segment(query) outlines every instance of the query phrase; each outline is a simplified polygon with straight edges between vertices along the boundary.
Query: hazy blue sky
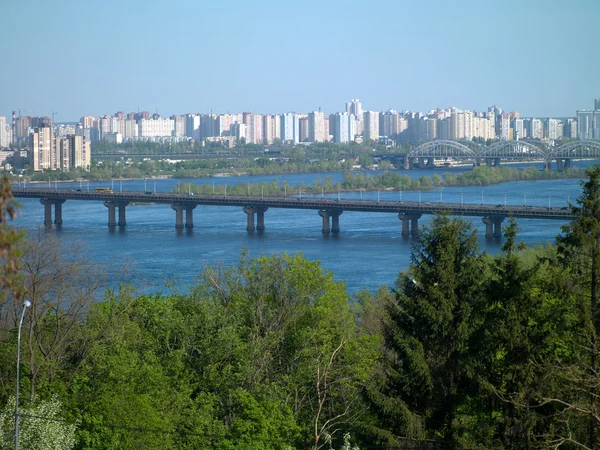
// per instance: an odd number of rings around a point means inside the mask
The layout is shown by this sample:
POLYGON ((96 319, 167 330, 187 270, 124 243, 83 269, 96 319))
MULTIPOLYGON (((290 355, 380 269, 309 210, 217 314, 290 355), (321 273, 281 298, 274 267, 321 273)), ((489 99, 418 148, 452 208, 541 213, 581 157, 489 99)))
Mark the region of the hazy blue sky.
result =
POLYGON ((23 115, 47 115, 56 110, 56 121, 77 121, 83 114, 100 115, 119 111, 146 110, 166 115, 213 111, 217 113, 251 111, 259 113, 306 112, 321 107, 327 113, 342 110, 349 99, 359 97, 365 109, 382 110, 388 109, 421 111, 450 106, 481 111, 494 104, 527 116, 574 116, 576 109, 591 108, 595 97, 600 97, 600 42, 598 35, 600 0, 409 0, 293 0, 159 0, 0 0, 0 30, 3 46, 0 76, 0 116, 21 109, 23 115))

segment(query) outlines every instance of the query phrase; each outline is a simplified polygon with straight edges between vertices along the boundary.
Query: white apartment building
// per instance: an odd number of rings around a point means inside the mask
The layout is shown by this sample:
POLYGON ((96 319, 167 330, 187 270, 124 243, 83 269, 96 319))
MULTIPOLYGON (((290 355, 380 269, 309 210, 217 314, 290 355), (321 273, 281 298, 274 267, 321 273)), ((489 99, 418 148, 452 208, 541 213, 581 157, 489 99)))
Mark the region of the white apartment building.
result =
POLYGON ((281 140, 285 143, 291 142, 295 144, 300 141, 299 124, 299 118, 300 116, 294 113, 282 113, 280 122, 281 126, 281 140))
POLYGON ((308 114, 308 138, 309 142, 322 142, 326 141, 324 114, 320 111, 313 111, 308 114))
POLYGON ((9 134, 7 131, 8 129, 6 121, 6 117, 2 116, 0 116, 0 148, 4 148, 9 147, 10 141, 8 134, 9 134))
POLYGON ((365 142, 370 141, 379 141, 379 113, 374 111, 365 111, 363 114, 363 124, 364 122, 363 138, 365 142))
POLYGON ((161 118, 154 119, 143 119, 139 120, 138 125, 139 129, 138 134, 139 137, 171 137, 174 130, 175 125, 173 119, 161 118))
POLYGON ((57 160, 54 154, 53 135, 51 127, 41 127, 39 128, 35 128, 30 135, 30 158, 33 164, 34 171, 42 171, 48 169, 53 169, 57 167, 52 163, 57 160))

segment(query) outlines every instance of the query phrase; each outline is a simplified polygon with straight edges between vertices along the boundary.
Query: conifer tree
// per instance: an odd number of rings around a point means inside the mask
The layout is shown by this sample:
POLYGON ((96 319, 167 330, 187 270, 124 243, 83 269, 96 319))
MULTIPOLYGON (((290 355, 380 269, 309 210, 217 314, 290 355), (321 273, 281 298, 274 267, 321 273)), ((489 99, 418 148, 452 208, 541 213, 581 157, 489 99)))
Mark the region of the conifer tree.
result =
POLYGON ((474 332, 480 324, 480 310, 486 266, 480 253, 476 233, 471 224, 463 219, 436 215, 429 228, 424 229, 412 251, 412 264, 408 272, 401 274, 397 282, 396 299, 389 308, 389 317, 383 328, 385 355, 382 380, 368 387, 367 393, 380 424, 374 427, 380 441, 397 445, 400 437, 411 440, 433 439, 436 444, 452 447, 458 442, 460 431, 457 424, 462 422, 460 411, 474 389, 474 382, 470 357, 470 342, 474 332))

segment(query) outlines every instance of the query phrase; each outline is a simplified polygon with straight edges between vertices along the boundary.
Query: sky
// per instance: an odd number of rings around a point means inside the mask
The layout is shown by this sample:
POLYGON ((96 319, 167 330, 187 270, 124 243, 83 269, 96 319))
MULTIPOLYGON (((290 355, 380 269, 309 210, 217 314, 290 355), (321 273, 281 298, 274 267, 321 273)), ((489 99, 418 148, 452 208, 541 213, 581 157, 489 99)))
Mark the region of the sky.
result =
POLYGON ((308 112, 321 108, 326 114, 344 110, 346 101, 359 98, 364 109, 381 111, 389 109, 419 111, 451 107, 485 112, 492 104, 527 117, 574 117, 576 110, 593 108, 593 100, 600 97, 600 43, 597 32, 600 15, 600 0, 409 0, 211 0, 27 0, 0 0, 0 38, 4 44, 0 76, 0 114, 9 117, 14 109, 24 115, 55 115, 55 122, 78 121, 81 116, 112 114, 118 111, 151 111, 165 116, 190 113, 219 113, 251 111, 257 113, 308 112))

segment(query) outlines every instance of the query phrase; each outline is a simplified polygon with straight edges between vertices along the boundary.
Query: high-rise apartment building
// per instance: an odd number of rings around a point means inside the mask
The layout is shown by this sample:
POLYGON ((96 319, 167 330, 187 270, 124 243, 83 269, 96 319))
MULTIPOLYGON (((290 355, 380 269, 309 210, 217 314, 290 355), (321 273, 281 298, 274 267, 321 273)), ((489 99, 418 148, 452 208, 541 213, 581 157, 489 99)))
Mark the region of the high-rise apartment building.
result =
POLYGON ((165 118, 157 118, 155 119, 142 119, 138 121, 138 137, 171 137, 174 130, 174 120, 165 118))
POLYGON ((595 139, 600 139, 600 110, 595 111, 587 110, 577 111, 577 137, 582 140, 595 139))
POLYGON ((564 136, 570 138, 577 138, 577 120, 575 119, 569 118, 565 124, 564 123, 563 132, 564 136))
POLYGON ((10 141, 8 134, 7 128, 6 117, 2 116, 0 116, 0 148, 4 148, 9 147, 10 141))
POLYGON ((511 121, 512 136, 513 140, 517 140, 522 139, 526 137, 523 119, 517 118, 512 118, 511 121))
POLYGON ((283 113, 280 120, 281 130, 280 135, 283 143, 296 143, 300 142, 299 121, 299 115, 292 113, 283 113))
POLYGON ((299 127, 299 138, 300 142, 309 142, 309 132, 308 117, 305 115, 299 115, 298 123, 299 127))
POLYGON ((182 115, 174 115, 169 118, 173 120, 174 126, 173 136, 177 137, 181 137, 181 138, 186 136, 186 116, 182 115))
POLYGON ((40 127, 34 129, 30 136, 30 159, 32 163, 34 171, 41 171, 54 168, 52 162, 56 159, 53 154, 54 147, 53 144, 53 135, 51 127, 49 126, 40 127))
POLYGON ((325 129, 324 114, 320 111, 313 111, 308 114, 308 142, 323 142, 327 140, 326 138, 325 129))
POLYGON ((354 116, 358 118, 362 118, 363 117, 363 113, 362 106, 359 100, 360 99, 352 99, 351 101, 346 103, 346 112, 350 114, 354 114, 354 116))
POLYGON ((365 142, 372 141, 379 141, 379 113, 374 111, 365 111, 363 114, 364 129, 363 134, 363 138, 365 142))
POLYGON ((600 98, 596 98, 594 104, 594 110, 596 111, 600 111, 600 98))
POLYGON ((396 139, 399 133, 399 114, 393 110, 388 111, 380 114, 380 134, 389 138, 396 139))
POLYGON ((333 137, 333 142, 338 143, 346 143, 354 141, 356 130, 355 132, 356 121, 353 114, 346 112, 340 112, 329 116, 330 130, 333 137))
POLYGON ((195 140, 198 141, 200 140, 200 116, 196 114, 187 114, 186 117, 186 136, 195 140))
POLYGON ((87 169, 91 168, 91 142, 82 136, 74 135, 68 136, 70 156, 69 158, 70 162, 70 167, 75 167, 87 169))
POLYGON ((563 138, 563 122, 558 119, 548 118, 543 121, 544 133, 544 137, 548 139, 555 140, 563 138))
POLYGON ((281 116, 273 114, 263 115, 263 134, 264 140, 266 144, 272 144, 275 139, 281 140, 281 116))

